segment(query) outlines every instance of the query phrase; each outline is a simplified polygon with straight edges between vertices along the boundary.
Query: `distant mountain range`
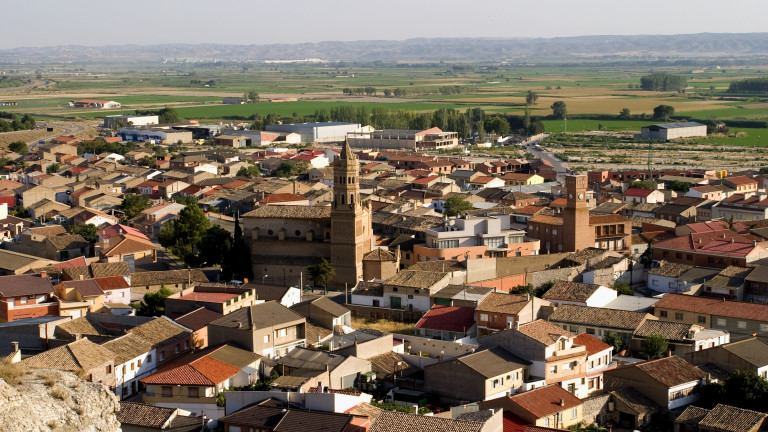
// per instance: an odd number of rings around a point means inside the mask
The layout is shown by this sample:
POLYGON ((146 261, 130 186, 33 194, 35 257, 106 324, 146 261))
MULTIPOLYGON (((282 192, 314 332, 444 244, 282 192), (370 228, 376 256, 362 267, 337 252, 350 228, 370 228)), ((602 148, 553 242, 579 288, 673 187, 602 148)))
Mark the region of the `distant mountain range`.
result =
POLYGON ((198 45, 183 44, 100 46, 62 46, 0 50, 0 63, 39 62, 77 62, 100 63, 119 62, 124 63, 162 61, 166 59, 187 59, 201 61, 260 61, 317 59, 325 61, 387 62, 398 61, 529 61, 557 59, 561 60, 614 57, 662 57, 666 58, 763 56, 768 54, 768 33, 721 34, 704 33, 681 35, 593 36, 546 38, 420 38, 401 41, 367 41, 256 45, 207 44, 198 45))

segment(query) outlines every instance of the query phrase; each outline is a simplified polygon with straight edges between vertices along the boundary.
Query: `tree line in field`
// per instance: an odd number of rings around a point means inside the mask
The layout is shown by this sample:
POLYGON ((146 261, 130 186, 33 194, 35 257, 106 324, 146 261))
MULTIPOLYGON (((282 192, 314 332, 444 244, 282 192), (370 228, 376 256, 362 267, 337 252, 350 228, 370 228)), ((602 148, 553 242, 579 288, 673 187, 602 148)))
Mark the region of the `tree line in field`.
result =
POLYGON ((760 78, 750 78, 732 82, 729 86, 728 93, 738 93, 759 94, 768 95, 768 77, 762 77, 760 78))
MULTIPOLYGON (((446 95, 472 93, 475 90, 473 86, 451 85, 424 88, 405 88, 383 89, 382 94, 386 97, 422 96, 431 95, 446 95)), ((342 94, 352 96, 376 96, 378 93, 378 88, 371 86, 354 88, 342 88, 342 94)))
POLYGON ((0 132, 7 132, 23 130, 30 130, 35 128, 36 122, 32 116, 25 114, 19 118, 16 114, 9 112, 0 112, 0 132))
POLYGON ((666 73, 654 73, 652 74, 641 76, 641 87, 643 90, 656 91, 681 91, 687 87, 687 78, 677 75, 666 73))
POLYGON ((433 127, 437 127, 445 131, 453 131, 458 133, 462 139, 476 134, 483 139, 487 133, 503 136, 513 133, 525 135, 534 135, 544 131, 544 126, 539 118, 530 116, 528 109, 525 115, 487 114, 482 108, 469 108, 465 111, 448 108, 439 109, 431 113, 422 113, 404 110, 393 111, 382 107, 375 107, 370 110, 365 106, 356 107, 352 106, 341 106, 328 109, 317 110, 311 119, 320 122, 333 121, 355 123, 372 126, 377 129, 400 129, 425 130, 433 127))

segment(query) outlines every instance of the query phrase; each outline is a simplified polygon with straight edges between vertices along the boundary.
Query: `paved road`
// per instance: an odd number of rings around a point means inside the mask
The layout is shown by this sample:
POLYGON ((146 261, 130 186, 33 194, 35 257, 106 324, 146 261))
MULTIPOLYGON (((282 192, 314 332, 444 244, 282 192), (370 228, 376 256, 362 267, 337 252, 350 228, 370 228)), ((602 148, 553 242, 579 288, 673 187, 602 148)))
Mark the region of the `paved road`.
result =
POLYGON ((549 162, 553 165, 553 167, 558 174, 558 181, 563 181, 566 174, 571 172, 567 163, 558 158, 551 153, 543 150, 538 150, 534 147, 549 135, 546 135, 540 139, 539 139, 524 143, 524 148, 536 157, 549 162))

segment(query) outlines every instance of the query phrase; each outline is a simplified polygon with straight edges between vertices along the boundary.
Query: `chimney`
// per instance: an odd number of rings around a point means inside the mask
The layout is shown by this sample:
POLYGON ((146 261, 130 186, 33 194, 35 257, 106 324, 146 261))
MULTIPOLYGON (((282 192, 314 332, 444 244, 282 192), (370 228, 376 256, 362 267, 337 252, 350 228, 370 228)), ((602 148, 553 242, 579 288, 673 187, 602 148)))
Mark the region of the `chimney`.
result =
POLYGON ((82 275, 79 275, 79 280, 83 280, 84 279, 84 275, 80 274, 82 275))
POLYGON ((560 406, 564 406, 565 404, 565 402, 563 398, 561 398, 559 404, 560 406))
POLYGON ((753 243, 753 247, 757 246, 757 241, 755 240, 753 240, 752 245, 753 243))
POLYGON ((15 341, 13 342, 11 342, 12 348, 12 352, 20 351, 19 350, 19 342, 15 341))
POLYGON ((82 335, 78 333, 79 334, 75 334, 75 340, 77 341, 81 340, 82 336, 82 335))
POLYGON ((734 241, 735 241, 733 237, 730 238, 730 243, 734 243, 734 241))
POLYGON ((48 276, 46 271, 41 271, 40 273, 40 277, 43 278, 47 278, 48 276))

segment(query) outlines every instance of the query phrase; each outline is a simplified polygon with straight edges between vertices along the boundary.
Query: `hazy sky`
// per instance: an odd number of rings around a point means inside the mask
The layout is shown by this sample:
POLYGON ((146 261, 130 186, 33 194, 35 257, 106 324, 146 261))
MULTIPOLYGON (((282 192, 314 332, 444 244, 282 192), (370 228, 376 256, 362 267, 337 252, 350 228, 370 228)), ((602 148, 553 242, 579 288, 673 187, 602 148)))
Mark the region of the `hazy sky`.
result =
POLYGON ((638 1, 616 0, 391 0, 372 1, 324 0, 267 1, 209 0, 135 0, 124 2, 73 0, 46 0, 34 1, 0 0, 0 49, 37 46, 194 43, 261 44, 364 40, 401 40, 418 37, 546 37, 589 35, 606 35, 768 32, 768 0, 648 0, 638 1))

